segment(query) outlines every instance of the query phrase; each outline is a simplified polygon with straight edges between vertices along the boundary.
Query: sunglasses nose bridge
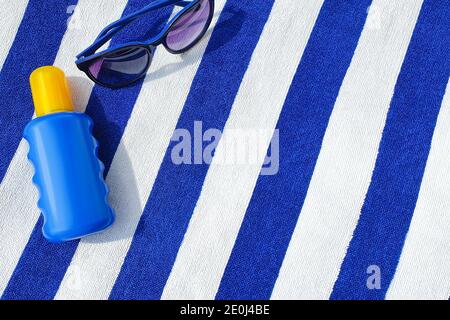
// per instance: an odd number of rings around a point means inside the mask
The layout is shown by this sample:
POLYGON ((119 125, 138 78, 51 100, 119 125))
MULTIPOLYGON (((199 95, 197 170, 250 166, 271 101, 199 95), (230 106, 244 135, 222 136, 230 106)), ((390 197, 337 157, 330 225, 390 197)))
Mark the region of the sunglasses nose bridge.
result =
POLYGON ((150 54, 153 55, 154 55, 157 46, 153 44, 151 44, 147 46, 147 48, 150 54))

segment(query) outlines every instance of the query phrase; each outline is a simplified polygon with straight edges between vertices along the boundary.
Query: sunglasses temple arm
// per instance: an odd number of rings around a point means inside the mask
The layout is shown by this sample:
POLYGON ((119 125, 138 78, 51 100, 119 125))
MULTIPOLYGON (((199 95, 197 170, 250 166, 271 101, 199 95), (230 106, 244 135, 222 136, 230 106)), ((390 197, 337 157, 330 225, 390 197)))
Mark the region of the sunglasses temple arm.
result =
POLYGON ((192 1, 184 0, 180 0, 179 2, 175 3, 176 6, 185 7, 192 3, 192 1))
POLYGON ((94 42, 94 43, 84 50, 84 51, 77 55, 77 58, 79 58, 93 53, 110 40, 113 36, 115 34, 124 28, 127 24, 123 24, 125 25, 118 25, 110 29, 108 33, 102 36, 99 36, 94 42))
POLYGON ((77 56, 79 58, 88 54, 94 52, 102 46, 114 36, 118 32, 131 22, 143 15, 151 11, 155 10, 171 5, 175 5, 179 6, 184 7, 192 3, 194 1, 184 0, 157 0, 139 10, 132 14, 122 18, 112 23, 102 30, 93 44, 86 49, 77 56))
POLYGON ((127 16, 120 19, 106 27, 99 35, 97 38, 98 39, 104 36, 109 35, 113 32, 113 34, 117 32, 116 28, 120 25, 126 25, 130 23, 136 19, 149 12, 155 10, 171 5, 175 5, 179 6, 184 7, 192 3, 194 1, 182 0, 157 0, 137 11, 127 16))

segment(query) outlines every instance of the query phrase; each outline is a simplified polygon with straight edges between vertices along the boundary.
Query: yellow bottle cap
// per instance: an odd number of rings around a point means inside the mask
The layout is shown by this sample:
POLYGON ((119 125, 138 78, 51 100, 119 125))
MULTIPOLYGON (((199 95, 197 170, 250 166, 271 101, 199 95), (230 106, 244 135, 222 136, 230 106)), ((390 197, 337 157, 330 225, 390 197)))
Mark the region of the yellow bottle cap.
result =
POLYGON ((45 66, 35 70, 30 77, 30 84, 37 117, 54 113, 63 112, 69 112, 74 111, 74 109, 67 80, 63 71, 58 68, 51 66, 45 66))

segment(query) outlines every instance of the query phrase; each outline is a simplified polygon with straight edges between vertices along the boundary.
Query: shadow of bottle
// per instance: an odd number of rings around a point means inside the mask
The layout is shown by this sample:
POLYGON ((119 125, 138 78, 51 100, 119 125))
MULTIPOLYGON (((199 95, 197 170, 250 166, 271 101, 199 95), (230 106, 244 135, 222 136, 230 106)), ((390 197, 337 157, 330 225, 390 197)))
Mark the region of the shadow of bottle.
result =
POLYGON ((99 157, 102 162, 107 164, 105 172, 106 180, 109 190, 109 203, 115 212, 116 220, 113 226, 101 233, 84 238, 83 241, 95 243, 109 242, 131 237, 134 233, 133 223, 137 221, 143 210, 143 205, 140 200, 134 170, 125 145, 120 144, 115 151, 113 159, 105 159, 104 154, 111 154, 109 148, 117 148, 109 143, 107 137, 96 129, 96 122, 98 127, 108 128, 108 132, 113 135, 122 134, 122 130, 115 122, 110 120, 105 113, 105 109, 100 100, 96 95, 89 80, 78 77, 68 77, 73 97, 84 95, 79 90, 91 92, 90 98, 83 97, 85 103, 80 99, 74 99, 75 110, 79 112, 84 112, 86 101, 89 101, 89 108, 95 108, 94 129, 94 137, 99 141, 99 157), (111 171, 111 162, 115 163, 111 171), (130 210, 123 210, 124 206, 130 210))

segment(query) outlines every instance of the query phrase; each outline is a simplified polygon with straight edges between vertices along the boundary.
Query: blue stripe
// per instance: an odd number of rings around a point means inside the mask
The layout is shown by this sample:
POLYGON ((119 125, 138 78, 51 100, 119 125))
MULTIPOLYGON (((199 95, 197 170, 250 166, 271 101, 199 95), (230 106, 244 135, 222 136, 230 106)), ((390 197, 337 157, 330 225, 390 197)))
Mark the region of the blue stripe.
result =
POLYGON ((30 0, 13 43, 0 74, 0 91, 2 95, 0 102, 0 145, 2 149, 0 160, 0 182, 2 181, 11 160, 15 153, 22 136, 25 125, 32 117, 34 110, 29 85, 29 76, 33 70, 43 65, 49 65, 53 64, 62 39, 67 27, 69 16, 66 11, 69 6, 76 4, 78 0, 50 0, 46 1, 36 0, 30 0))
MULTIPOLYGON (((1 299, 52 299, 55 295, 70 263, 77 247, 79 241, 74 241, 62 244, 52 244, 43 238, 41 230, 42 226, 42 218, 40 218, 35 228, 3 295, 1 299)), ((117 90, 111 90, 95 85, 85 112, 94 119, 94 134, 100 143, 99 156, 105 165, 105 173, 106 175, 135 103, 141 90, 143 82, 141 81, 134 86, 117 90)), ((143 18, 138 20, 124 30, 113 39, 112 45, 129 41, 133 39, 148 39, 162 28, 173 11, 170 7, 159 11, 151 12, 143 18)), ((129 0, 124 12, 127 15, 148 4, 148 0, 129 0)))
POLYGON ((416 203, 430 147, 434 129, 450 72, 450 36, 449 31, 450 11, 448 0, 435 0, 424 3, 398 79, 385 126, 373 175, 359 221, 331 297, 333 299, 383 299, 394 275, 416 203), (368 277, 367 270, 370 265, 377 265, 381 272, 381 289, 369 290, 366 285, 368 277))
MULTIPOLYGON (((208 169, 208 165, 174 165, 171 160, 171 150, 175 143, 171 143, 167 151, 152 191, 138 226, 128 254, 109 299, 159 299, 169 275, 198 198, 208 169)), ((194 121, 201 120, 205 130, 209 128, 223 129, 251 57, 271 10, 274 1, 242 0, 228 0, 214 30, 176 128, 184 128, 193 132, 194 121)))
POLYGON ((289 92, 277 126, 280 138, 280 164, 278 174, 271 176, 260 176, 257 183, 220 286, 216 299, 269 299, 291 237, 304 201, 331 113, 341 85, 350 63, 365 21, 370 0, 335 1, 331 0, 325 2, 321 10, 289 92))

